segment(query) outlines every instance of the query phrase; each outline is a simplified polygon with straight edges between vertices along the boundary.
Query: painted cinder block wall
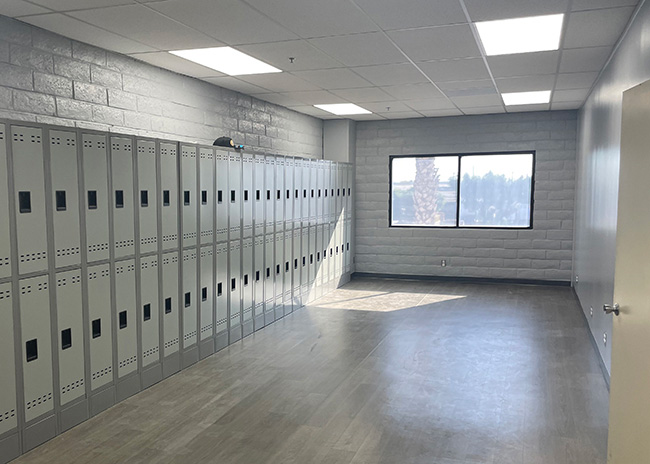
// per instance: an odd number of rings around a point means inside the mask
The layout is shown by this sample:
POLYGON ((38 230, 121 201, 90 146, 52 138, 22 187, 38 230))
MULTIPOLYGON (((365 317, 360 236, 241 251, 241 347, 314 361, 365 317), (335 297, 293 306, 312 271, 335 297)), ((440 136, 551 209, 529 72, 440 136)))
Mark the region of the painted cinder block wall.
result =
POLYGON ((563 281, 570 282, 572 273, 572 264, 577 111, 558 111, 383 121, 357 122, 356 167, 356 271, 369 273, 563 281), (511 151, 536 150, 534 225, 532 230, 494 230, 389 228, 389 155, 432 154, 511 151), (441 267, 441 259, 447 259, 447 267, 441 267))

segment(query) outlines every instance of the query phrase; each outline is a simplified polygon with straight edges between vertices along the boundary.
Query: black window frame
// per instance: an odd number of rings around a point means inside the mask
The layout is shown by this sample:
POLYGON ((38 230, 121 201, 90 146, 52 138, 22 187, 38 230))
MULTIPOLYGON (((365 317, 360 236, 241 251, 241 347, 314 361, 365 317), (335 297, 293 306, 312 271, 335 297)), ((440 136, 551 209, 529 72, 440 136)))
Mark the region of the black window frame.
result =
POLYGON ((426 229, 445 229, 452 230, 456 229, 471 230, 532 230, 534 227, 535 181, 536 167, 536 150, 522 150, 518 151, 504 151, 482 152, 454 153, 435 154, 395 155, 389 155, 389 199, 388 210, 389 228, 426 229), (531 193, 530 198, 530 209, 529 226, 478 226, 460 225, 460 208, 461 162, 463 157, 476 156, 493 156, 496 155, 532 155, 531 193), (393 196, 393 184, 392 180, 393 160, 403 158, 435 158, 438 157, 458 157, 458 171, 456 193, 456 222, 454 226, 430 225, 397 225, 393 224, 392 210, 393 196))

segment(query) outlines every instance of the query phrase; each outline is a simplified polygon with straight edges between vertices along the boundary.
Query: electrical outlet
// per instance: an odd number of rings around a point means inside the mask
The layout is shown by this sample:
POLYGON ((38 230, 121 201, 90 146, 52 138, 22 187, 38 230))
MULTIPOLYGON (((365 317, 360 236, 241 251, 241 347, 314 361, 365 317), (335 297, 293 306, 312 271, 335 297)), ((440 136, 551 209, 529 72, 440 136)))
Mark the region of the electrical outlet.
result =
POLYGON ((447 261, 446 259, 442 259, 441 261, 441 265, 442 267, 446 267, 447 265, 447 261))
POLYGON ((607 335, 606 331, 603 335, 603 340, 604 346, 607 346, 607 335))
POLYGON ((590 307, 590 317, 593 317, 593 307, 590 307))
POLYGON ((576 273, 575 278, 575 283, 578 283, 579 281, 579 277, 576 273))

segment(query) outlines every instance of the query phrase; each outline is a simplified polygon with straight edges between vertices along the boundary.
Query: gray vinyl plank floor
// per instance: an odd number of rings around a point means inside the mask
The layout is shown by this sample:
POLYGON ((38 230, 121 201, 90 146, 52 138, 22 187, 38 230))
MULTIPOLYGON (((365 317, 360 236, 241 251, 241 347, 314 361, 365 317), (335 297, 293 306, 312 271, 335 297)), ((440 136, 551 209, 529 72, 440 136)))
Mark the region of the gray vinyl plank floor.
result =
POLYGON ((580 310, 570 288, 369 279, 355 279, 344 287, 80 425, 18 459, 15 463, 162 463, 375 464, 604 464, 606 460, 608 392, 580 310))

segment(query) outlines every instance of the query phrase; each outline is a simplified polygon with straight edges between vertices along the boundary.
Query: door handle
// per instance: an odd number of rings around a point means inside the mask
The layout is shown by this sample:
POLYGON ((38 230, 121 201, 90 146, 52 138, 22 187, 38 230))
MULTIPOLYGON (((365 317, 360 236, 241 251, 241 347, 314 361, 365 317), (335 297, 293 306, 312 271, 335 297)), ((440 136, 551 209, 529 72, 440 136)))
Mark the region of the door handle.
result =
POLYGON ((616 303, 612 306, 607 304, 603 305, 603 309, 605 313, 606 314, 615 314, 617 317, 620 313, 620 307, 618 303, 616 303))

